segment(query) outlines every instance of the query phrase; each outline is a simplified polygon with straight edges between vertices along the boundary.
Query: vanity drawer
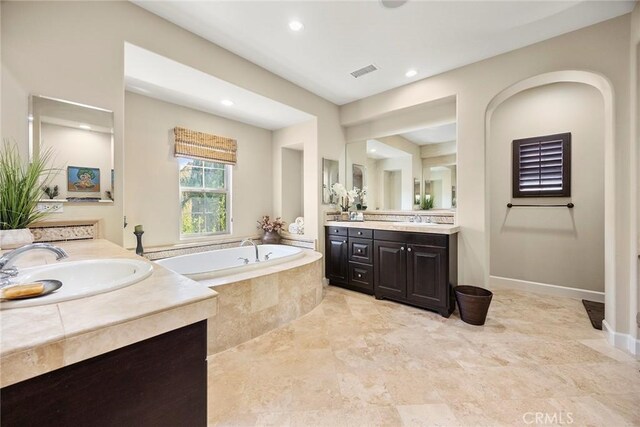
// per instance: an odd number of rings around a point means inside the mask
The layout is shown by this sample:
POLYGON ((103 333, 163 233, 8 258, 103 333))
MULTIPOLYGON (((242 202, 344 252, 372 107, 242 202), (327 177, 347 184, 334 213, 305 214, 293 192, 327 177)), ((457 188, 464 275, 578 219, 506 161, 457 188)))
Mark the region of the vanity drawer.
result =
POLYGON ((355 288, 360 289, 368 293, 372 293, 374 288, 373 283, 373 266, 361 264, 357 263, 351 262, 349 264, 349 285, 355 288))
POLYGON ((329 235, 344 236, 348 236, 348 228, 344 227, 340 227, 326 226, 328 236, 329 235))
POLYGON ((365 239, 361 239, 350 237, 349 240, 349 260, 352 261, 369 264, 372 264, 373 260, 373 247, 372 240, 365 239))
POLYGON ((349 228, 349 235, 350 237, 354 237, 368 239, 372 239, 373 235, 373 231, 369 229, 349 228))

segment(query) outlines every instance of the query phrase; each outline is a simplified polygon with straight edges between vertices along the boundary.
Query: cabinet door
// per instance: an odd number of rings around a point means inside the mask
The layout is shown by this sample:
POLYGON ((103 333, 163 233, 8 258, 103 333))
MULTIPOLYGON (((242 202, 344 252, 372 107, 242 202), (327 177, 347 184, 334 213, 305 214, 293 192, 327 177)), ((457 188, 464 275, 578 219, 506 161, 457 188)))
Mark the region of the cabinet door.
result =
POLYGON ((375 275, 374 288, 376 297, 402 298, 406 298, 406 244, 400 243, 380 241, 374 241, 374 248, 375 256, 374 261, 375 275))
POLYGON ((340 237, 330 236, 327 238, 326 263, 326 278, 336 283, 341 283, 346 284, 348 281, 348 246, 346 237, 340 237))
POLYGON ((407 250, 407 265, 408 269, 407 282, 407 300, 418 305, 430 308, 442 308, 447 307, 447 269, 446 248, 430 246, 416 245, 408 245, 407 250))

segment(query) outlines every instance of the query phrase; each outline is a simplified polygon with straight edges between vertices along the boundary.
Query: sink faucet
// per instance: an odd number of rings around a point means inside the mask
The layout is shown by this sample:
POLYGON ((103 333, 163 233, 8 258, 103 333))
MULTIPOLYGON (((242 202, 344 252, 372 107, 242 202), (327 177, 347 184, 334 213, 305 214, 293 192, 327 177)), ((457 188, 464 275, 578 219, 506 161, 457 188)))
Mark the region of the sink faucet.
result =
POLYGON ((255 250, 255 262, 260 262, 259 258, 259 254, 258 247, 255 242, 251 239, 247 238, 248 239, 245 239, 240 243, 240 247, 246 246, 244 245, 247 244, 247 243, 253 245, 255 250))
POLYGON ((56 260, 60 260, 68 257, 68 254, 63 249, 48 243, 35 243, 23 246, 7 253, 0 257, 0 286, 5 286, 10 283, 10 279, 18 275, 18 269, 12 266, 16 259, 17 258, 24 253, 34 250, 46 250, 56 254, 56 260))

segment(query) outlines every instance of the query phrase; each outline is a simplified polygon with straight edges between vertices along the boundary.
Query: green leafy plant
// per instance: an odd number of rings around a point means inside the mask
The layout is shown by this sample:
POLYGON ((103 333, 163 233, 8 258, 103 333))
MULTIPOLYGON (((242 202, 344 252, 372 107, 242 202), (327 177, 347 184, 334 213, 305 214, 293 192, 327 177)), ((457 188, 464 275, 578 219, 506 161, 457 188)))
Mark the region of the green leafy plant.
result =
POLYGON ((48 167, 52 154, 50 150, 43 152, 30 163, 23 162, 16 145, 5 141, 0 151, 0 230, 9 230, 26 228, 31 224, 45 217, 48 213, 38 211, 37 205, 42 193, 42 186, 48 184, 59 170, 48 167))
POLYGON ((421 200, 420 206, 421 210, 428 210, 433 209, 434 202, 433 198, 429 195, 424 195, 421 200))

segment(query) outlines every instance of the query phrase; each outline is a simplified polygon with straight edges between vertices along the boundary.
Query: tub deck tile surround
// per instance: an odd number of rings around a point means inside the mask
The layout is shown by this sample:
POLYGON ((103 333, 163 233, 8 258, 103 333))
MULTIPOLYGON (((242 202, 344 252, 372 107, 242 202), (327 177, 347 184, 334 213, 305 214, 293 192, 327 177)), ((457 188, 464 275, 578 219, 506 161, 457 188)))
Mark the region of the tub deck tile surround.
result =
POLYGON ((209 286, 218 293, 218 309, 215 317, 208 320, 208 354, 212 355, 243 343, 272 330, 287 324, 312 310, 321 302, 323 297, 322 268, 322 255, 317 252, 305 249, 301 258, 254 270, 198 281, 204 285, 209 286))
POLYGON ((463 323, 456 312, 448 319, 427 311, 385 301, 379 301, 367 295, 329 286, 322 303, 308 314, 282 327, 209 358, 209 425, 304 426, 494 426, 537 425, 530 420, 538 411, 557 420, 545 425, 640 426, 640 361, 606 344, 603 332, 593 329, 579 300, 505 290, 496 290, 486 325, 479 327, 463 323))
MULTIPOLYGON (((62 302, 58 304, 0 311, 0 388, 104 353, 214 316, 217 308, 216 292, 156 265, 150 277, 129 287, 81 299, 62 302)), ((59 245, 69 253, 69 259, 60 262, 105 258, 140 258, 105 240, 66 242, 59 245)), ((49 253, 33 252, 18 259, 17 267, 22 268, 56 262, 49 253)))

